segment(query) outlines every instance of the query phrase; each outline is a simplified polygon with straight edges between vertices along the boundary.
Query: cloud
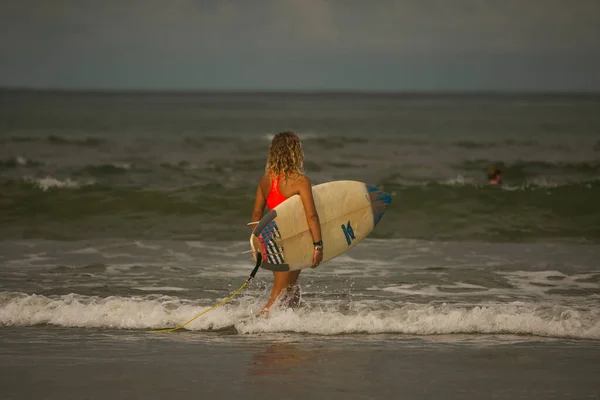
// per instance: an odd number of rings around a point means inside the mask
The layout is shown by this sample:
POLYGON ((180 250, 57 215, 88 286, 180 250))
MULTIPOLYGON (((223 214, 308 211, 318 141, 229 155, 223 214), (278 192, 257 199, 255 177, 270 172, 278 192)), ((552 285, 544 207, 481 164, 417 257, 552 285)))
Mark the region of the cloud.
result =
POLYGON ((84 47, 93 44, 109 49, 132 46, 182 52, 203 50, 222 52, 241 50, 265 52, 277 50, 281 51, 393 53, 460 52, 482 51, 492 53, 500 52, 574 50, 591 51, 598 50, 600 3, 593 0, 580 0, 571 3, 561 0, 506 0, 500 1, 468 0, 419 0, 362 2, 350 0, 308 0, 216 1, 174 0, 167 3, 159 0, 110 0, 99 2, 69 0, 43 1, 10 2, 2 8, 2 30, 11 37, 11 43, 2 38, 4 49, 20 45, 20 40, 28 40, 29 44, 84 47))
POLYGON ((347 17, 353 29, 347 29, 343 33, 356 47, 365 51, 421 53, 432 52, 452 52, 456 53, 477 51, 488 53, 530 51, 539 52, 579 49, 586 51, 599 49, 597 37, 600 37, 600 1, 584 0, 570 3, 562 0, 513 0, 493 1, 471 0, 414 0, 401 1, 375 2, 374 6, 358 10, 354 9, 355 14, 339 17, 347 17))
POLYGON ((248 82, 267 83, 276 79, 286 82, 357 85, 359 77, 371 82, 399 82, 398 71, 403 71, 409 82, 417 72, 427 84, 438 79, 465 81, 470 77, 483 81, 503 72, 496 65, 504 65, 514 73, 550 64, 556 65, 556 73, 547 79, 555 79, 563 73, 600 63, 600 3, 596 0, 499 0, 255 0, 107 0, 100 2, 88 0, 5 0, 0 5, 0 82, 53 82, 57 84, 85 84, 89 82, 162 82, 184 86, 189 82, 201 86, 248 82), (459 71, 453 79, 449 71, 459 71))

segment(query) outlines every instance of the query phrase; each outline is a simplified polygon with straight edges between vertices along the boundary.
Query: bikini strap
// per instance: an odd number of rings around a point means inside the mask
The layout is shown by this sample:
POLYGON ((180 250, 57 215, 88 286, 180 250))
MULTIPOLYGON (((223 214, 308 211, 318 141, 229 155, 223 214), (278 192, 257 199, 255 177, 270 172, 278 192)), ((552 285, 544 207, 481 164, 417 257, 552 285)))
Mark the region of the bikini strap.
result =
POLYGON ((275 179, 272 180, 272 186, 271 190, 273 191, 279 192, 279 184, 281 176, 282 175, 278 175, 275 179))

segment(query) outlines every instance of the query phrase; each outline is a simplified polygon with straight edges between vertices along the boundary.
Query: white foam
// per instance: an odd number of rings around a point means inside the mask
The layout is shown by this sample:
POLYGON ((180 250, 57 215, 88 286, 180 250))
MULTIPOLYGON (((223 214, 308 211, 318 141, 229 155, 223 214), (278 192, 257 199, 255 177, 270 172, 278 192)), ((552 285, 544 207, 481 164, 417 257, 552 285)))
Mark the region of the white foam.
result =
POLYGON ((189 278, 234 278, 247 277, 251 271, 246 264, 235 269, 231 268, 221 268, 210 270, 204 270, 198 273, 189 275, 189 278))
POLYGON ((133 287, 133 289, 143 291, 161 292, 166 291, 188 291, 189 289, 178 287, 162 286, 160 287, 133 287))
MULTIPOLYGON (((576 338, 600 340, 600 309, 593 307, 588 308, 524 302, 500 303, 488 303, 480 305, 435 304, 402 304, 369 300, 353 301, 349 310, 346 302, 322 301, 313 306, 308 304, 295 311, 273 308, 269 317, 252 318, 264 303, 264 299, 242 295, 233 302, 213 310, 185 327, 191 330, 207 330, 234 326, 238 332, 248 334, 279 332, 294 332, 317 335, 334 335, 358 333, 371 334, 390 333, 424 335, 455 334, 519 334, 561 338, 576 338)), ((227 296, 222 294, 219 299, 193 301, 167 296, 121 297, 113 296, 105 298, 83 296, 74 294, 51 297, 18 293, 0 292, 0 326, 23 326, 45 324, 69 327, 84 327, 126 329, 153 329, 176 326, 192 318, 227 296)))
POLYGON ((73 251, 68 251, 68 253, 75 254, 98 254, 99 252, 99 250, 93 247, 85 247, 87 248, 72 250, 73 251))
POLYGON ((598 290, 598 283, 594 282, 587 282, 585 281, 598 273, 586 273, 566 275, 559 271, 545 270, 543 271, 526 271, 496 272, 504 277, 512 285, 522 291, 533 292, 537 293, 541 295, 552 289, 575 290, 585 291, 587 289, 598 290))
POLYGON ((479 297, 484 294, 487 298, 497 297, 526 298, 546 299, 544 300, 560 299, 561 304, 574 304, 579 303, 590 304, 589 296, 598 290, 598 282, 590 281, 597 273, 585 273, 566 275, 559 271, 545 271, 512 271, 508 272, 496 271, 495 274, 499 275, 509 283, 509 287, 494 288, 462 282, 428 283, 423 282, 388 285, 376 285, 368 287, 364 290, 375 292, 386 292, 409 296, 420 296, 424 298, 439 297, 479 297), (587 293, 586 298, 564 295, 564 291, 572 291, 576 293, 587 293))
POLYGON ((469 178, 464 177, 464 176, 459 174, 457 177, 449 179, 441 183, 452 186, 458 186, 473 185, 473 180, 469 178))
POLYGON ((24 180, 25 181, 44 191, 47 191, 53 188, 69 188, 71 189, 93 184, 94 182, 91 180, 85 182, 81 182, 70 179, 72 178, 67 178, 63 180, 57 179, 48 175, 47 177, 41 178, 25 177, 24 180))
POLYGON ((258 319, 236 327, 241 333, 256 333, 288 331, 313 334, 332 335, 351 333, 366 333, 370 334, 395 333, 423 335, 468 333, 501 334, 506 333, 535 335, 553 337, 564 337, 600 339, 600 323, 597 310, 580 311, 558 307, 541 308, 531 305, 524 305, 520 304, 491 304, 486 306, 466 307, 442 305, 438 306, 419 304, 412 304, 387 310, 363 310, 346 314, 335 310, 320 310, 302 309, 297 311, 287 310, 272 314, 270 318, 258 319))
POLYGON ((187 262, 196 260, 193 257, 186 253, 178 252, 174 251, 168 248, 166 252, 169 257, 170 257, 176 260, 181 261, 187 262))
POLYGON ((111 164, 113 167, 121 169, 128 170, 132 168, 132 165, 129 163, 124 163, 116 162, 111 164))
POLYGON ((212 248, 211 244, 206 242, 200 241, 186 241, 185 243, 188 247, 192 248, 203 249, 208 249, 212 248))
POLYGON ((134 268, 139 268, 141 264, 137 263, 126 263, 122 264, 114 265, 109 265, 105 267, 106 274, 112 276, 120 276, 123 274, 130 276, 143 276, 149 274, 148 267, 161 266, 164 264, 154 263, 150 264, 148 263, 144 263, 144 267, 140 268, 140 272, 133 272, 134 268))
POLYGON ((141 241, 135 241, 134 244, 137 247, 143 249, 153 250, 157 250, 162 249, 162 247, 158 245, 148 245, 141 241))
POLYGON ((403 284, 381 288, 375 286, 367 288, 366 290, 376 291, 381 290, 381 291, 407 295, 434 296, 438 296, 442 295, 448 297, 454 295, 458 296, 473 295, 479 295, 483 292, 489 293, 491 291, 496 292, 485 287, 461 282, 454 282, 456 283, 442 285, 436 284, 430 285, 416 284, 403 284))
POLYGON ((525 185, 520 188, 524 188, 529 186, 533 186, 543 188, 555 188, 561 185, 557 184, 559 183, 552 182, 547 179, 548 178, 542 177, 535 177, 535 178, 527 180, 525 185))
POLYGON ((365 273, 364 269, 355 269, 347 267, 343 268, 336 268, 330 269, 330 272, 335 275, 345 275, 356 276, 367 275, 367 273, 365 273))

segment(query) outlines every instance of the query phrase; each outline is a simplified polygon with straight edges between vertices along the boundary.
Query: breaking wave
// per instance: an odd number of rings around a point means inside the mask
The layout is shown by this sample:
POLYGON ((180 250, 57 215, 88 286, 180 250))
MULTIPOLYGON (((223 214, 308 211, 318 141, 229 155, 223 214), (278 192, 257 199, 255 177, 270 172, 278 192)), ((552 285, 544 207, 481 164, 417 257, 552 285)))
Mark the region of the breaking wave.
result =
MULTIPOLYGON (((389 333, 396 334, 427 335, 450 334, 506 334, 531 335, 558 338, 568 338, 600 340, 600 312, 595 309, 575 309, 564 306, 516 302, 508 303, 488 303, 480 305, 422 304, 409 303, 400 305, 363 301, 355 301, 350 309, 334 304, 320 303, 318 307, 306 305, 295 311, 283 309, 274 309, 269 318, 255 317, 260 305, 251 297, 242 297, 239 301, 216 309, 186 326, 188 330, 202 331, 234 328, 239 334, 252 334, 268 332, 294 332, 318 335, 373 334, 389 333)), ((91 297, 74 294, 59 296, 32 295, 21 293, 2 292, 0 296, 0 326, 26 326, 46 324, 67 327, 126 329, 158 329, 166 327, 177 326, 210 306, 207 301, 191 301, 169 296, 153 295, 133 297, 91 297)))

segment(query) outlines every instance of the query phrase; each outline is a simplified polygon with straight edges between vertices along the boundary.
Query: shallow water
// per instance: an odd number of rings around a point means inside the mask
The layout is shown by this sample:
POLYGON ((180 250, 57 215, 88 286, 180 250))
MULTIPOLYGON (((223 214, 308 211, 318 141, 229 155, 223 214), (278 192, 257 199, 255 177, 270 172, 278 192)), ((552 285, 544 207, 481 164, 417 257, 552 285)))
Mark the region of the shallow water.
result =
POLYGON ((519 398, 570 399, 596 398, 600 391, 596 370, 600 349, 597 342, 539 339, 528 337, 455 335, 430 338, 389 335, 353 335, 349 337, 320 337, 292 334, 230 335, 226 333, 199 334, 195 333, 158 334, 108 330, 37 328, 1 328, 3 339, 0 345, 0 382, 5 398, 88 399, 112 398, 155 399, 176 396, 188 396, 259 399, 301 398, 314 397, 333 399, 413 398, 428 399, 478 399, 482 398, 511 399, 519 398))
MULTIPOLYGON (((272 280, 270 272, 262 270, 243 292, 230 303, 189 324, 186 329, 203 331, 233 327, 238 333, 293 332, 321 335, 339 335, 359 333, 437 334, 466 333, 496 334, 507 333, 562 338, 600 339, 600 274, 597 268, 599 247, 591 244, 514 243, 508 244, 367 239, 353 250, 316 269, 301 273, 302 305, 298 310, 279 309, 268 318, 254 318, 264 303, 272 280)), ((246 242, 114 241, 102 242, 3 241, 0 245, 3 267, 0 273, 3 290, 0 294, 0 324, 11 326, 49 324, 66 327, 112 328, 146 330, 178 325, 227 297, 249 276, 252 266, 246 242)))

